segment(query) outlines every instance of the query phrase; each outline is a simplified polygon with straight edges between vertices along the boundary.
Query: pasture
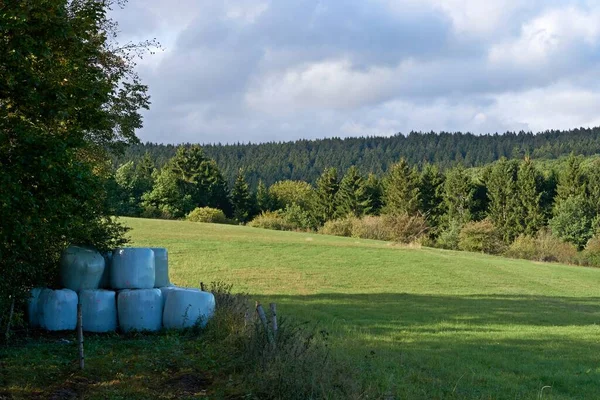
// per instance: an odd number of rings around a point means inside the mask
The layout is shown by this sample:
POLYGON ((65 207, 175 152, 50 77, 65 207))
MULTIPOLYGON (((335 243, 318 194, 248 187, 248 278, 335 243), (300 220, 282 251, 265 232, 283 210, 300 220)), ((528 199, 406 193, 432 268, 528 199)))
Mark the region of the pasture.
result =
MULTIPOLYGON (((329 333, 335 358, 361 369, 361 375, 383 393, 395 398, 542 399, 599 398, 600 389, 600 270, 425 248, 404 248, 382 242, 305 233, 279 232, 246 227, 185 222, 124 218, 134 246, 168 247, 171 280, 179 286, 199 286, 199 282, 225 281, 263 303, 277 302, 279 314, 315 324, 329 333)), ((130 344, 111 344, 119 339, 99 336, 88 339, 90 376, 95 357, 120 359, 111 368, 104 366, 95 374, 114 378, 112 386, 106 386, 98 393, 119 397, 144 396, 143 383, 135 383, 135 379, 145 379, 137 369, 150 362, 158 375, 165 374, 154 354, 170 339, 165 337, 131 339, 130 344)), ((51 377, 65 377, 63 371, 73 367, 64 359, 60 345, 47 339, 38 339, 6 351, 0 360, 9 392, 16 397, 36 392, 51 377), (39 381, 31 382, 19 376, 31 367, 39 381)))

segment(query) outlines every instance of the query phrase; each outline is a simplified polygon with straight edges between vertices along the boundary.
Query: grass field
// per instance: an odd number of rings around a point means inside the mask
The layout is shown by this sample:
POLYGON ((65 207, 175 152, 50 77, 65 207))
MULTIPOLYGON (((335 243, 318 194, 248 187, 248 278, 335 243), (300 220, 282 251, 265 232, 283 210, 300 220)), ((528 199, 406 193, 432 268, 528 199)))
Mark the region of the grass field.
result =
MULTIPOLYGON (((256 300, 277 302, 279 314, 310 321, 329 332, 335 353, 343 362, 355 364, 383 392, 399 398, 546 399, 600 399, 600 270, 508 259, 478 254, 431 249, 401 248, 382 242, 310 234, 270 231, 253 228, 172 221, 123 219, 132 229, 130 233, 134 245, 168 247, 172 282, 185 286, 198 286, 199 282, 222 281, 233 283, 238 291, 250 292, 256 300)), ((35 341, 4 357, 4 365, 14 371, 25 371, 29 361, 19 359, 26 356, 40 363, 48 349, 35 341)), ((91 346, 101 352, 110 338, 92 338, 91 346)), ((28 393, 21 383, 13 384, 13 393, 28 393)), ((149 346, 146 337, 131 348, 149 346)))

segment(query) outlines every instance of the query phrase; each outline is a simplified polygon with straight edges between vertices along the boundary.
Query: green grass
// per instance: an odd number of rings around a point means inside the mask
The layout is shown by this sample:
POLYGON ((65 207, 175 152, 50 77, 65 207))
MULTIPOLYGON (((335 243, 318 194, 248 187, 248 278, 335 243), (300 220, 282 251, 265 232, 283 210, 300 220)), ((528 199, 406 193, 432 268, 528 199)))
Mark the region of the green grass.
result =
MULTIPOLYGON (((168 247, 172 281, 178 285, 193 286, 216 280, 229 282, 263 302, 277 301, 279 316, 291 316, 314 323, 330 332, 334 351, 341 361, 353 364, 384 393, 400 398, 544 399, 600 398, 600 270, 516 260, 470 253, 398 247, 383 242, 309 234, 270 231, 253 228, 174 221, 123 219, 132 228, 131 235, 134 245, 168 247)), ((23 355, 40 362, 49 346, 60 349, 60 344, 31 340, 0 360, 11 372, 13 394, 23 389, 23 380, 18 378, 31 364, 23 355)), ((175 346, 162 337, 156 338, 157 344, 145 337, 131 341, 145 350, 135 351, 136 357, 144 358, 143 365, 152 365, 153 346, 175 346)), ((90 344, 105 353, 107 344, 115 345, 114 357, 120 359, 120 352, 130 348, 110 338, 99 337, 90 344)), ((206 356, 197 364, 182 367, 211 371, 211 357, 206 356)), ((58 357, 50 370, 60 375, 62 358, 58 357)), ((177 346, 185 354, 194 343, 186 343, 177 346)), ((134 381, 139 372, 114 382, 134 381)), ((114 371, 136 371, 117 364, 114 371)), ((30 383, 29 392, 38 390, 34 383, 30 383)), ((94 351, 92 347, 89 364, 93 365, 94 351)), ((128 390, 145 386, 133 383, 128 390)))

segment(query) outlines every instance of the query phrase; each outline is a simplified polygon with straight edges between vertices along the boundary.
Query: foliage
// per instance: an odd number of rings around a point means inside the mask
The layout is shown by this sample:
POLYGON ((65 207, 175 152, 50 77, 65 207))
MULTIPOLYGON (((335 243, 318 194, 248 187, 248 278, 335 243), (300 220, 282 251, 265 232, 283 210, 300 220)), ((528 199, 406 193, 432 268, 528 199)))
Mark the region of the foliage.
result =
POLYGON ((345 218, 330 220, 328 221, 319 229, 319 233, 326 235, 330 235, 348 237, 352 236, 354 225, 358 218, 350 216, 345 218))
POLYGON ((269 188, 269 194, 273 200, 274 204, 274 208, 281 209, 285 209, 285 207, 294 204, 296 204, 306 210, 311 208, 312 204, 314 204, 314 189, 308 182, 298 181, 284 180, 286 181, 281 181, 274 184, 269 188))
POLYGON ((365 216, 360 219, 353 220, 351 234, 352 237, 375 240, 390 241, 394 240, 394 233, 392 230, 393 225, 390 224, 390 217, 386 216, 365 216))
POLYGON ((536 240, 539 250, 539 261, 569 263, 575 263, 577 255, 577 248, 573 244, 568 243, 553 235, 549 229, 541 229, 536 236, 536 240))
POLYGON ((267 211, 272 211, 273 207, 273 200, 269 194, 268 190, 264 183, 260 180, 257 187, 256 196, 256 207, 257 207, 256 211, 259 213, 267 211))
POLYGON ((462 229, 463 225, 456 220, 452 220, 447 227, 442 230, 434 243, 435 247, 451 250, 458 250, 459 248, 460 233, 462 229))
POLYGON ((134 131, 142 126, 141 108, 149 108, 147 90, 134 72, 133 52, 145 48, 132 44, 121 48, 114 41, 117 31, 116 24, 107 17, 108 7, 107 2, 91 1, 42 0, 38 1, 7 1, 0 3, 0 106, 0 228, 0 316, 6 312, 9 303, 17 299, 17 308, 26 298, 27 291, 34 285, 51 285, 55 282, 60 252, 70 243, 92 245, 100 249, 124 243, 124 229, 110 218, 111 212, 106 190, 108 175, 106 150, 121 148, 124 144, 137 142, 134 131))
POLYGON ((590 239, 587 243, 585 248, 580 256, 580 260, 582 264, 595 267, 600 267, 600 237, 595 236, 590 239))
POLYGON ((554 235, 561 239, 576 245, 579 249, 583 248, 594 233, 593 225, 594 219, 593 212, 587 199, 580 195, 578 196, 572 196, 559 200, 555 207, 553 218, 549 221, 549 225, 554 235))
POLYGON ((535 237, 530 236, 526 235, 521 235, 514 240, 510 245, 503 255, 513 258, 517 258, 531 260, 538 260, 542 257, 540 253, 540 248, 538 242, 535 237))
POLYGON ((405 214, 414 214, 418 211, 420 199, 419 186, 419 179, 416 171, 410 168, 406 160, 403 158, 397 163, 391 166, 383 181, 384 189, 384 213, 389 214, 396 214, 400 215, 405 214))
POLYGON ((337 208, 336 197, 340 185, 336 168, 327 168, 322 174, 316 182, 315 197, 315 206, 314 204, 315 215, 321 225, 334 217, 337 208))
POLYGON ((268 211, 262 213, 254 218, 252 221, 248 223, 248 226, 252 227, 275 230, 288 231, 293 231, 299 228, 288 220, 281 211, 268 211))
POLYGON ((318 226, 318 223, 311 213, 305 210, 296 204, 290 204, 292 205, 287 205, 285 209, 280 213, 289 225, 294 227, 294 230, 306 230, 304 231, 316 230, 318 226))
POLYGON ((473 198, 475 190, 470 177, 466 174, 465 169, 459 166, 448 171, 446 177, 444 184, 443 193, 444 205, 447 211, 446 218, 446 226, 461 226, 472 219, 471 210, 473 206, 473 198))
POLYGON ((505 248, 501 234, 491 221, 486 219, 486 220, 471 222, 467 223, 461 230, 459 236, 459 241, 458 245, 459 249, 466 251, 477 252, 492 254, 500 254, 505 248))
POLYGON ((221 210, 213 208, 207 207, 197 207, 186 215, 186 220, 192 222, 214 223, 221 224, 227 224, 231 222, 225 215, 221 210))
POLYGON ((245 179, 244 172, 240 169, 231 194, 231 200, 233 207, 233 216, 235 220, 241 223, 247 222, 252 216, 256 207, 255 203, 255 199, 250 191, 247 183, 245 179))
POLYGON ((543 178, 534 165, 530 158, 526 158, 520 165, 517 175, 517 181, 518 203, 516 207, 517 218, 519 225, 519 234, 534 235, 545 223, 544 213, 542 208, 543 184, 543 178))
POLYGON ((384 226, 390 231, 390 239, 395 242, 403 244, 411 244, 420 240, 428 233, 429 227, 424 217, 420 215, 396 214, 387 214, 382 216, 384 226))
POLYGON ((488 197, 490 201, 488 213, 488 217, 493 225, 500 233, 505 243, 510 243, 521 233, 520 224, 522 216, 517 185, 517 178, 518 166, 517 161, 502 159, 488 168, 486 172, 485 181, 488 197))
POLYGON ((369 202, 369 198, 366 190, 364 178, 361 176, 356 167, 350 167, 339 184, 339 188, 335 196, 335 215, 339 218, 351 215, 359 217, 370 211, 369 202))
MULTIPOLYGON (((341 174, 354 164, 362 174, 373 173, 380 177, 389 171, 389 166, 403 158, 411 165, 422 167, 425 163, 437 164, 443 171, 458 165, 465 167, 480 167, 494 162, 503 157, 521 159, 526 154, 537 160, 553 160, 566 156, 571 152, 587 156, 600 153, 600 128, 586 128, 564 131, 555 130, 537 133, 525 132, 484 135, 466 133, 430 132, 412 132, 408 135, 400 134, 389 137, 355 137, 342 139, 336 138, 277 143, 209 145, 204 146, 207 155, 216 161, 230 185, 234 182, 240 167, 248 171, 247 179, 250 186, 255 189, 260 179, 268 186, 278 181, 289 180, 302 180, 314 184, 326 168, 335 168, 341 174)), ((146 151, 150 152, 157 166, 162 166, 175 154, 176 145, 147 143, 128 148, 123 156, 115 158, 115 165, 141 158, 146 151)))
POLYGON ((420 201, 419 210, 425 217, 429 225, 432 229, 432 232, 442 224, 442 219, 445 213, 443 197, 444 183, 444 176, 436 165, 426 164, 423 169, 419 178, 419 199, 420 201))

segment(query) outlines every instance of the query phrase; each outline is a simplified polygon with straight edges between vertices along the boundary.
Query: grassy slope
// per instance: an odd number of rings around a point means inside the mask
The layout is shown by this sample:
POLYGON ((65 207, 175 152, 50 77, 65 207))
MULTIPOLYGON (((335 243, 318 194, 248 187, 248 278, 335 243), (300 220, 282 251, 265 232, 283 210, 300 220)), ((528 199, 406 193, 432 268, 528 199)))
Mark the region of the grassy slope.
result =
POLYGON ((280 315, 292 315, 316 322, 332 333, 337 347, 348 359, 375 373, 381 386, 406 397, 535 398, 545 385, 544 398, 595 398, 600 396, 600 309, 599 304, 600 270, 546 264, 466 253, 426 249, 403 249, 380 242, 305 234, 276 232, 251 228, 169 221, 127 219, 135 245, 167 246, 170 252, 172 281, 180 285, 198 285, 198 281, 225 280, 265 301, 277 301, 280 315))
MULTIPOLYGON (((178 285, 197 286, 200 281, 227 280, 263 302, 277 301, 279 316, 291 315, 317 324, 330 332, 338 356, 362 369, 364 377, 401 398, 537 398, 544 385, 543 399, 599 398, 600 390, 600 308, 599 304, 600 270, 529 262, 475 254, 427 249, 398 248, 382 242, 262 230, 252 228, 158 220, 124 219, 133 229, 131 235, 135 246, 164 246, 169 249, 172 281, 178 285)), ((212 354, 200 342, 172 336, 121 338, 87 335, 88 367, 83 374, 75 373, 74 346, 62 344, 53 337, 31 341, 0 356, 0 399, 4 384, 15 397, 28 398, 36 394, 69 392, 94 398, 175 398, 201 392, 202 382, 193 381, 189 389, 190 376, 203 376, 216 387, 231 385, 230 378, 219 376, 219 354, 212 354)))

